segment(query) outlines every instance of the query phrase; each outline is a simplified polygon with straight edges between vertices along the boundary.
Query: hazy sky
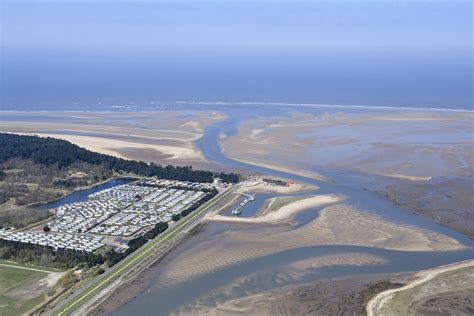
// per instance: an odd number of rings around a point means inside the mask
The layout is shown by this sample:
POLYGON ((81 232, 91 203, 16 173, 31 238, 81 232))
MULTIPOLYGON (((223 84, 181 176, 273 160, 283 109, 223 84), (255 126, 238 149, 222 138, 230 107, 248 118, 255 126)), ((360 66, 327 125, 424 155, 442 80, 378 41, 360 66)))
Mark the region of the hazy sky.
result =
MULTIPOLYGON (((150 0, 65 0, 43 1, 0 0, 2 6, 1 19, 2 83, 4 99, 15 102, 15 92, 23 85, 35 90, 34 84, 27 81, 26 69, 47 81, 63 76, 64 63, 83 64, 76 69, 69 68, 69 75, 84 76, 83 69, 88 69, 103 81, 108 82, 105 72, 114 67, 123 67, 125 73, 148 76, 151 70, 174 77, 173 65, 182 76, 191 78, 210 75, 221 76, 228 74, 240 78, 255 71, 254 77, 273 69, 280 69, 279 73, 301 71, 306 68, 320 74, 313 82, 318 82, 333 69, 344 83, 344 66, 349 71, 361 72, 364 67, 385 65, 388 84, 404 69, 408 71, 424 63, 428 64, 430 75, 445 76, 463 86, 461 91, 451 92, 464 106, 473 100, 467 99, 472 78, 472 2, 468 0, 410 0, 402 1, 374 0, 326 1, 270 0, 211 1, 189 0, 154 1, 150 0), (101 72, 96 63, 107 63, 101 72), (179 69, 184 65, 191 65, 188 69, 179 69)), ((196 92, 185 84, 181 95, 160 92, 142 91, 157 97, 192 97, 196 92)), ((241 99, 263 97, 268 100, 272 99, 267 86, 250 93, 244 88, 241 99)), ((329 102, 330 96, 311 95, 310 86, 302 99, 329 102)), ((195 95, 199 97, 224 99, 231 87, 223 87, 223 94, 195 95)), ((113 97, 111 87, 108 93, 97 97, 113 97)), ((361 102, 360 96, 354 95, 356 104, 361 102)), ((344 91, 350 90, 350 79, 347 88, 339 87, 344 91)), ((239 88, 238 82, 228 84, 239 88)), ((283 98, 276 93, 275 101, 283 98)), ((286 99, 293 97, 289 90, 286 99)), ((345 98, 350 102, 351 93, 345 98)), ((404 89, 391 92, 397 94, 404 89)), ((296 91, 293 98, 298 101, 296 91)))

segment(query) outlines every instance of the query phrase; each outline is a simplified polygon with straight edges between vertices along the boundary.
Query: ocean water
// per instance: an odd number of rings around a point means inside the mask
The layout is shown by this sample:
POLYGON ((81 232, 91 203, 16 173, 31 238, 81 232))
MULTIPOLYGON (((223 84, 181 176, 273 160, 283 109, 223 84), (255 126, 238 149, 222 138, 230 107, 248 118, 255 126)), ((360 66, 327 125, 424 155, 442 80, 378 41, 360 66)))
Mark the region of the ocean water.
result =
POLYGON ((358 105, 366 106, 427 107, 458 109, 473 109, 472 0, 404 1, 383 0, 339 1, 272 0, 242 1, 217 1, 197 0, 192 2, 164 0, 142 1, 36 1, 3 0, 0 12, 2 35, 0 43, 0 110, 73 110, 104 111, 157 109, 163 106, 176 106, 176 102, 262 102, 358 105))
POLYGON ((241 102, 372 106, 473 109, 472 86, 472 66, 460 56, 457 62, 441 57, 427 60, 417 56, 398 60, 378 58, 376 62, 369 56, 347 60, 343 57, 330 60, 309 60, 305 62, 282 60, 272 64, 256 61, 230 61, 222 65, 198 60, 187 65, 159 62, 107 60, 90 62, 86 60, 47 60, 24 60, 14 57, 9 58, 9 62, 3 65, 0 111, 84 111, 139 111, 178 107, 179 102, 194 103, 232 103, 236 106, 241 102))

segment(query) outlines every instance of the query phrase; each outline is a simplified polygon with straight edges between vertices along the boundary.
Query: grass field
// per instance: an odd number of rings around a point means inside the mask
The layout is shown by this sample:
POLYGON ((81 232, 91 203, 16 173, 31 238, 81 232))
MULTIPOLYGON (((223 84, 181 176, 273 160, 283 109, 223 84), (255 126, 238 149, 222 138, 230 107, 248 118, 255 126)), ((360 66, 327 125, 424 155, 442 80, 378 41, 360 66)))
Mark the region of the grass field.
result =
POLYGON ((4 316, 15 315, 20 315, 25 313, 39 304, 46 299, 48 290, 49 292, 55 286, 48 284, 48 279, 51 273, 47 271, 25 267, 18 265, 12 265, 0 263, 0 315, 4 316))

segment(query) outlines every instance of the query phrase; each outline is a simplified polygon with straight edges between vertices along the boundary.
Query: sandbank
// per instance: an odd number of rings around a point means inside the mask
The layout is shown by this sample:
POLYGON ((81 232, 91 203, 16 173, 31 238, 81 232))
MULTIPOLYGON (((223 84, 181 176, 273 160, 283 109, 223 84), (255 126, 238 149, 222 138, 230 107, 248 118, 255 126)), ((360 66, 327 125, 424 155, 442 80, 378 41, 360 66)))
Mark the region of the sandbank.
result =
MULTIPOLYGON (((281 212, 271 213, 269 217, 261 219, 228 217, 219 215, 207 219, 210 225, 214 219, 231 224, 249 224, 242 230, 227 229, 221 232, 208 237, 205 241, 197 243, 178 254, 160 277, 160 281, 164 284, 176 284, 227 266, 285 250, 308 246, 329 245, 344 245, 363 246, 406 251, 444 251, 465 249, 465 246, 449 236, 410 225, 394 222, 377 215, 344 203, 344 202, 330 204, 321 210, 318 217, 304 225, 293 229, 288 228, 288 217, 298 211, 289 205, 281 212), (263 225, 269 222, 273 225, 263 225)), ((299 204, 300 210, 306 208, 311 204, 322 200, 318 197, 299 204)))
POLYGON ((261 216, 252 218, 245 218, 241 217, 217 215, 210 217, 206 217, 207 220, 220 221, 234 222, 245 223, 261 223, 276 222, 289 219, 296 214, 301 211, 306 209, 324 206, 332 203, 336 203, 342 201, 345 197, 338 195, 334 195, 318 195, 307 198, 302 199, 286 205, 275 211, 276 212, 267 213, 261 216))

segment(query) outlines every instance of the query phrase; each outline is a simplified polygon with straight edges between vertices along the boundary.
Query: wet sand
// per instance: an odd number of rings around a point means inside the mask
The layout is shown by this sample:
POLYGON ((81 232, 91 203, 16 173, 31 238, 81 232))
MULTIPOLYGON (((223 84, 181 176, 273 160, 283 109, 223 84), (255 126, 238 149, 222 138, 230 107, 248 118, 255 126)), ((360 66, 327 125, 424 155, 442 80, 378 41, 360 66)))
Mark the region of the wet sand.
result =
POLYGON ((220 140, 224 150, 232 159, 253 164, 277 169, 307 175, 315 171, 337 170, 338 182, 351 181, 346 175, 358 173, 358 183, 388 199, 397 205, 474 238, 474 197, 471 193, 474 187, 474 113, 459 113, 451 112, 409 111, 373 112, 367 111, 358 113, 330 113, 315 115, 295 112, 291 117, 273 118, 261 118, 240 123, 238 134, 220 140), (375 182, 373 176, 378 176, 375 182))
POLYGON ((169 265, 165 266, 156 282, 162 286, 182 283, 195 278, 232 265, 237 265, 245 261, 290 249, 294 249, 314 245, 329 245, 333 244, 344 245, 367 246, 387 249, 411 251, 456 250, 465 248, 455 240, 447 236, 417 228, 413 226, 397 224, 342 203, 323 208, 319 217, 300 227, 292 229, 286 225, 274 226, 244 226, 239 229, 226 229, 211 236, 202 236, 203 240, 198 239, 194 242, 189 241, 194 245, 179 252, 169 265))
POLYGON ((305 170, 305 173, 314 171, 315 167, 345 169, 369 174, 421 181, 426 181, 436 176, 458 176, 473 170, 474 156, 472 149, 474 145, 473 133, 474 117, 473 113, 438 113, 410 111, 389 114, 381 113, 365 113, 351 114, 343 113, 316 115, 295 114, 291 117, 278 119, 257 119, 242 123, 239 128, 239 133, 221 140, 224 152, 234 159, 259 165, 271 163, 281 168, 305 170))
MULTIPOLYGON (((213 315, 269 315, 308 314, 310 311, 303 312, 307 303, 303 303, 304 297, 290 297, 293 293, 300 291, 304 287, 313 287, 325 288, 325 293, 318 293, 317 297, 310 296, 307 289, 305 289, 305 297, 311 300, 313 305, 323 299, 328 300, 328 293, 335 295, 334 291, 330 290, 326 287, 330 283, 333 289, 337 288, 338 296, 342 296, 343 289, 339 286, 334 286, 338 282, 329 282, 327 280, 317 282, 312 285, 287 286, 283 286, 279 289, 241 297, 236 299, 221 302, 210 308, 205 300, 199 300, 193 304, 183 307, 174 314, 184 314, 199 313, 213 315)), ((302 278, 306 270, 322 268, 337 265, 360 266, 368 266, 381 264, 385 262, 385 259, 377 256, 360 253, 345 253, 347 254, 329 255, 311 259, 301 260, 289 265, 286 273, 281 273, 277 278, 291 278, 295 279, 302 278)), ((241 286, 247 282, 251 282, 251 278, 244 277, 235 281, 232 285, 226 286, 220 289, 224 296, 232 296, 232 292, 235 287, 241 286)), ((359 280, 343 280, 344 288, 353 290, 355 287, 350 285, 353 282, 359 286, 359 280)), ((373 280, 375 277, 366 277, 366 280, 373 280)))

